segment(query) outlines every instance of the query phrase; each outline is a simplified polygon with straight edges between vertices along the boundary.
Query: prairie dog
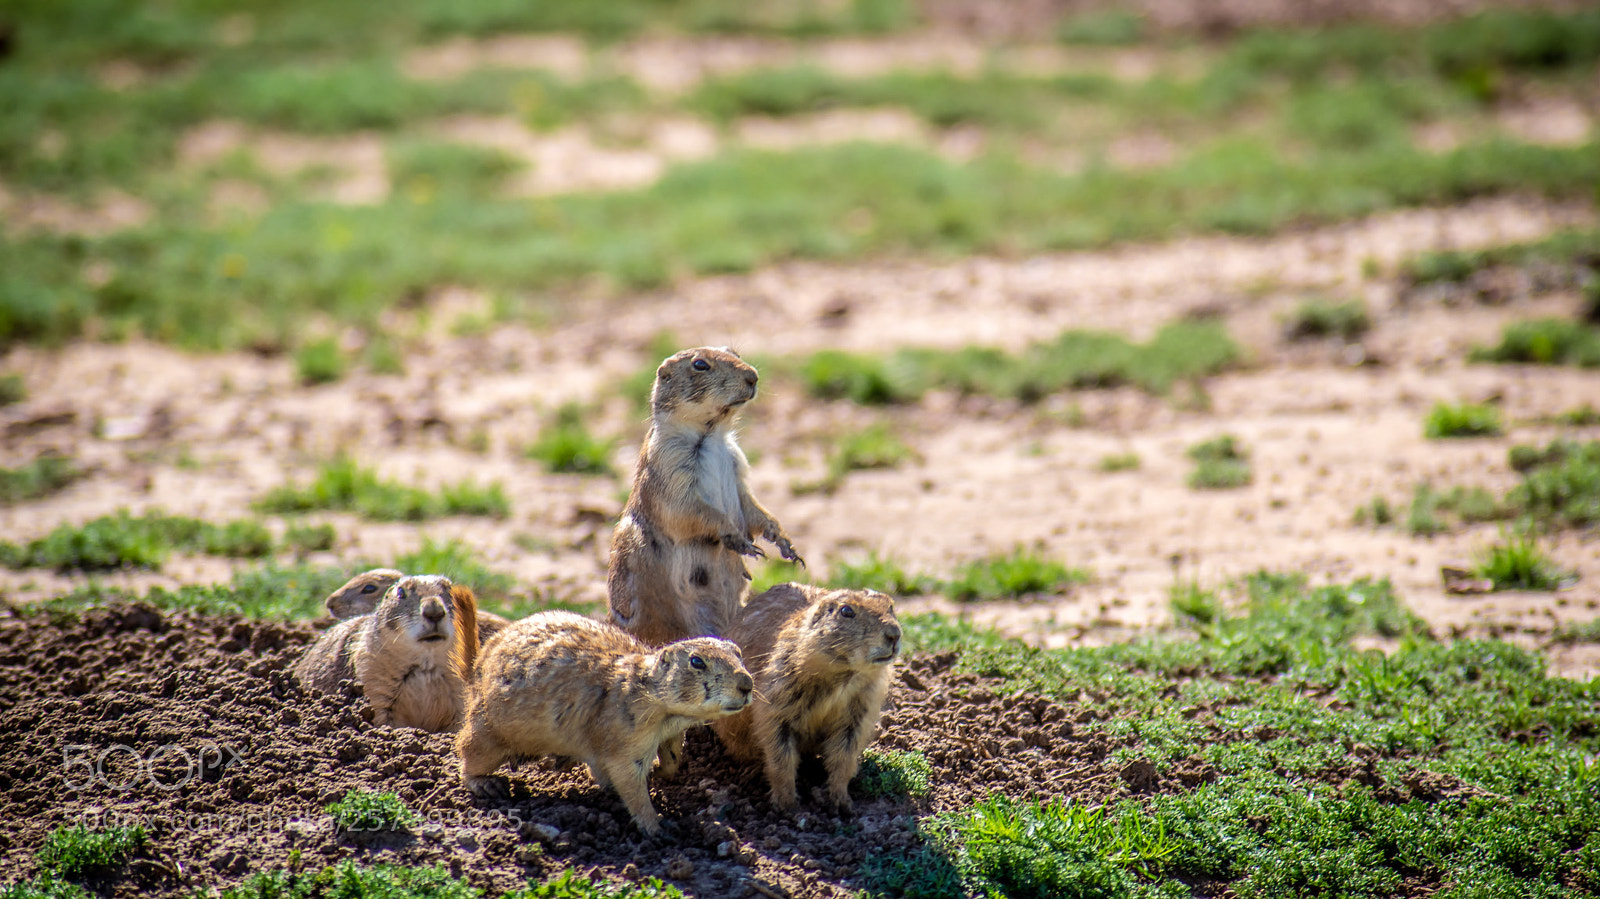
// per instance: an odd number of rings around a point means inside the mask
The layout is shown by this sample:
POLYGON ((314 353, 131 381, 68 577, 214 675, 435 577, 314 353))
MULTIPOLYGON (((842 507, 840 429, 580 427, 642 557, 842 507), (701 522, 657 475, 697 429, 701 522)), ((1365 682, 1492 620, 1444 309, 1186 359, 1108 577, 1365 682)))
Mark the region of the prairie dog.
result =
POLYGON ((516 621, 487 647, 470 681, 463 726, 455 741, 464 783, 479 798, 509 798, 506 779, 491 775, 503 762, 522 756, 564 756, 585 761, 598 785, 615 787, 639 829, 652 836, 661 830, 660 818, 651 802, 646 781, 653 761, 659 757, 661 775, 672 777, 680 764, 683 730, 745 709, 754 684, 735 644, 716 638, 687 639, 653 650, 613 625, 568 612, 551 610, 516 621))
POLYGON ((640 451, 631 496, 614 532, 608 575, 608 605, 612 622, 651 646, 689 637, 722 634, 735 618, 750 580, 742 556, 765 556, 750 538, 759 536, 774 544, 784 558, 804 564, 781 525, 751 494, 748 484, 749 464, 733 433, 740 407, 756 396, 757 372, 727 348, 702 347, 679 352, 660 363, 651 395, 651 425, 640 451))
MULTIPOLYGON (((406 575, 394 569, 379 568, 370 570, 357 575, 329 595, 324 604, 333 617, 344 620, 373 612, 389 588, 406 575)), ((478 639, 480 646, 510 623, 508 619, 493 613, 477 610, 478 639)))
POLYGON ((373 613, 342 621, 323 635, 296 664, 293 672, 306 688, 328 691, 336 690, 342 680, 354 680, 362 689, 374 712, 373 723, 442 732, 455 730, 460 722, 466 685, 466 675, 474 666, 479 645, 475 598, 471 590, 440 576, 404 576, 389 586, 373 613))
POLYGON ((751 598, 727 637, 740 645, 756 678, 757 691, 751 714, 720 720, 712 726, 737 759, 763 761, 774 804, 788 810, 798 806, 796 775, 800 753, 820 754, 828 772, 828 800, 845 812, 852 807, 847 786, 858 770, 862 751, 873 741, 894 662, 899 652, 901 632, 890 596, 870 590, 830 590, 798 584, 781 584, 751 598))

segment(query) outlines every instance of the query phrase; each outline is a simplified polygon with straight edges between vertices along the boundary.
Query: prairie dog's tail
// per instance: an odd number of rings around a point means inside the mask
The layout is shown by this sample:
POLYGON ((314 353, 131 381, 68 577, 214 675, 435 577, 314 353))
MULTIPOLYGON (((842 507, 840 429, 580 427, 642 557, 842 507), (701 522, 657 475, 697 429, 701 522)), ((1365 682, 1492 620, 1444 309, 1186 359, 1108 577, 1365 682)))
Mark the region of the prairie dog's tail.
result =
POLYGON ((470 683, 476 662, 479 646, 476 599, 471 589, 463 585, 453 585, 450 592, 455 611, 456 642, 451 651, 451 661, 462 680, 470 683))

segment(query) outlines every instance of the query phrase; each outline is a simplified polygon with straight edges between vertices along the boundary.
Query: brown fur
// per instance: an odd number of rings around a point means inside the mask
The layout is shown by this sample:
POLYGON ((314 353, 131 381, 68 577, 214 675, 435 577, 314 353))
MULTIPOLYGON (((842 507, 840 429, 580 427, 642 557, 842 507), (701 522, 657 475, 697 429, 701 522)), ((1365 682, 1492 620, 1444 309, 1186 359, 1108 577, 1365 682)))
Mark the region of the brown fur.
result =
POLYGON ((455 741, 465 785, 480 798, 509 798, 509 784, 492 774, 502 763, 523 756, 562 756, 585 761, 597 784, 615 787, 640 829, 652 835, 660 831, 660 818, 650 801, 647 780, 652 762, 659 757, 661 775, 674 776, 681 757, 683 730, 745 709, 754 683, 733 643, 711 637, 685 640, 654 650, 609 623, 594 621, 572 612, 538 613, 514 623, 486 648, 469 685, 464 724, 455 741))
POLYGON ((373 710, 373 723, 442 732, 455 730, 460 724, 466 686, 462 672, 472 670, 479 646, 475 598, 470 590, 439 576, 407 576, 389 587, 374 612, 338 623, 313 645, 295 666, 295 674, 307 689, 335 691, 342 681, 351 680, 361 687, 373 710))
POLYGON ((742 556, 765 556, 751 540, 757 535, 774 544, 785 559, 801 562, 782 526, 751 494, 748 484, 749 465, 733 434, 740 407, 756 395, 757 372, 726 347, 683 350, 661 362, 651 396, 651 425, 640 452, 632 492, 614 534, 608 576, 608 604, 612 621, 651 646, 689 637, 722 634, 736 617, 750 580, 742 556))
MULTIPOLYGON (((330 614, 337 619, 346 620, 373 612, 389 587, 405 576, 397 570, 380 568, 361 573, 330 594, 326 600, 326 606, 330 614)), ((477 610, 477 637, 480 644, 484 643, 510 623, 508 619, 493 613, 477 610)))
POLYGON ((828 771, 828 799, 843 810, 851 807, 847 786, 858 770, 862 751, 873 741, 902 634, 889 596, 875 591, 834 590, 784 583, 750 599, 741 617, 726 636, 741 646, 756 679, 756 698, 750 714, 715 721, 713 727, 733 755, 747 761, 763 760, 774 803, 787 810, 798 806, 796 775, 801 752, 820 754, 828 771))

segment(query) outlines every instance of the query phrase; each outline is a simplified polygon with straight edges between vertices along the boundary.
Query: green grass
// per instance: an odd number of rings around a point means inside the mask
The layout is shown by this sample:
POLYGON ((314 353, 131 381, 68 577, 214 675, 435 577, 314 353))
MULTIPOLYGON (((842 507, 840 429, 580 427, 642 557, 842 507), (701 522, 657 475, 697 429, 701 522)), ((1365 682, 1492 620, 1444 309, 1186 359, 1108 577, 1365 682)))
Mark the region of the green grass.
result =
POLYGON ((1347 342, 1355 340, 1370 329, 1371 321, 1364 302, 1357 300, 1338 302, 1318 298, 1305 301, 1298 306, 1284 324, 1286 336, 1292 340, 1335 337, 1347 342))
POLYGON ((442 141, 409 139, 388 147, 388 163, 392 182, 406 197, 427 198, 440 194, 489 197, 511 176, 524 167, 520 160, 502 151, 442 141))
POLYGON ((1191 633, 1161 633, 1113 646, 1044 650, 934 615, 904 620, 913 651, 960 653, 955 669, 998 679, 1002 694, 1036 694, 1094 712, 1073 725, 1078 738, 1111 740, 1113 759, 1148 759, 1160 773, 1183 763, 1210 769, 1208 782, 1188 788, 1165 784, 1146 799, 1098 809, 1020 797, 992 797, 968 809, 921 821, 921 846, 888 851, 861 869, 866 888, 922 896, 1003 895, 1188 896, 1197 881, 1242 897, 1391 896, 1406 882, 1465 887, 1467 896, 1585 896, 1597 881, 1593 837, 1600 829, 1600 806, 1595 803, 1600 737, 1591 724, 1600 684, 1548 677, 1544 657, 1500 642, 1435 640, 1385 582, 1361 581, 1309 589, 1303 577, 1258 574, 1228 588, 1243 594, 1238 605, 1212 605, 1191 633), (1353 649, 1352 639, 1371 633, 1395 642, 1390 654, 1353 649), (1408 786, 1428 779, 1457 785, 1444 796, 1408 786))
POLYGON ((1588 427, 1600 424, 1600 412, 1592 404, 1586 403, 1582 406, 1565 411, 1555 416, 1555 421, 1560 424, 1575 427, 1588 427))
POLYGON ((287 528, 283 541, 284 547, 298 556, 314 552, 331 550, 336 543, 337 533, 333 525, 324 523, 320 525, 291 525, 287 528))
MULTIPOLYGON (((1200 145, 1174 167, 1135 171, 1096 168, 1078 175, 1052 174, 997 155, 958 165, 917 149, 885 145, 850 144, 782 153, 740 150, 674 168, 648 189, 527 201, 442 195, 427 203, 400 196, 370 207, 291 202, 276 205, 246 230, 217 230, 178 216, 93 240, 46 235, 6 236, 0 249, 10 262, 0 277, 0 343, 60 341, 80 334, 95 319, 113 333, 138 333, 196 348, 230 348, 265 339, 289 345, 305 320, 319 314, 371 329, 382 310, 444 282, 507 292, 538 290, 598 275, 623 288, 656 288, 681 275, 742 271, 793 258, 840 259, 891 252, 943 255, 1071 249, 1203 231, 1263 233, 1293 222, 1340 220, 1398 206, 1449 202, 1516 189, 1556 196, 1587 196, 1600 178, 1600 155, 1593 148, 1549 148, 1487 142, 1432 156, 1403 146, 1294 162, 1263 143, 1241 138, 1200 145), (90 263, 113 273, 98 287, 81 278, 90 263), (872 212, 869 227, 843 227, 864 207, 872 212)), ((1164 354, 1152 353, 1132 375, 1157 386, 1183 373, 1165 373, 1164 354)), ((1097 351, 1082 340, 1053 355, 1097 351)), ((1163 348, 1184 356, 1193 340, 1163 348)))
POLYGON ((1085 569, 1068 567, 1058 562, 1043 557, 1021 546, 1008 555, 971 561, 959 567, 952 578, 939 586, 951 599, 964 602, 1016 598, 1033 594, 1059 592, 1072 585, 1092 581, 1092 575, 1085 569))
POLYGON ((1232 435, 1224 434, 1210 440, 1193 445, 1186 450, 1186 455, 1197 463, 1188 478, 1188 485, 1194 489, 1230 489, 1245 486, 1251 483, 1253 476, 1248 457, 1248 450, 1232 435))
POLYGON ((349 365, 336 338, 324 338, 307 343, 298 350, 295 356, 295 367, 298 380, 302 385, 311 386, 335 382, 343 378, 349 365))
POLYGON ((1559 318, 1543 318, 1512 323, 1504 329, 1500 342, 1497 346, 1475 348, 1469 355, 1469 360, 1475 362, 1522 363, 1576 366, 1586 368, 1600 367, 1600 328, 1583 323, 1559 318))
POLYGON ((1504 542, 1486 547, 1474 568, 1475 575, 1492 581, 1495 590, 1522 590, 1551 591, 1561 588, 1571 576, 1556 566, 1531 535, 1508 535, 1504 542))
POLYGON ((510 514, 510 504, 499 482, 480 487, 470 479, 442 486, 435 492, 380 479, 374 471, 361 467, 353 458, 342 456, 322 465, 316 478, 304 487, 287 485, 271 490, 254 505, 263 512, 286 514, 320 510, 350 511, 370 519, 381 521, 420 521, 450 515, 467 515, 504 518, 510 514))
POLYGON ((135 518, 124 509, 114 515, 97 518, 80 527, 63 523, 44 537, 22 545, 0 541, 0 563, 12 568, 48 567, 61 572, 106 570, 124 567, 159 569, 171 552, 189 552, 243 558, 259 558, 270 554, 275 546, 270 533, 258 520, 240 520, 219 525, 190 518, 153 513, 135 518))
POLYGON ((67 879, 83 879, 107 874, 126 863, 129 857, 143 850, 149 841, 144 827, 114 827, 99 832, 79 825, 58 828, 51 833, 36 854, 36 863, 41 871, 67 879))
POLYGON ((342 799, 326 806, 324 811, 329 814, 340 831, 357 831, 402 830, 419 821, 419 816, 413 811, 393 792, 383 793, 351 788, 342 799))
POLYGON ((1440 496, 1429 484, 1418 484, 1414 490, 1412 502, 1409 508, 1404 529, 1413 536, 1430 536, 1447 531, 1449 527, 1448 523, 1440 517, 1440 496))
POLYGON ((1198 630, 1209 628, 1224 616, 1225 610, 1216 592, 1205 588, 1196 580, 1176 581, 1169 589, 1169 603, 1175 621, 1186 624, 1198 630))
MULTIPOLYGON (((485 899, 486 894, 463 879, 452 877, 444 866, 414 867, 381 864, 368 867, 346 860, 314 872, 271 871, 253 874, 237 886, 222 890, 219 899, 485 899)), ((652 877, 637 883, 613 882, 579 874, 569 869, 543 882, 530 881, 526 886, 498 894, 499 899, 683 899, 683 892, 652 877)))
POLYGON ((25 400, 28 395, 25 382, 22 376, 14 374, 0 376, 0 407, 11 405, 25 400))
POLYGON ((156 586, 141 594, 120 588, 106 587, 92 582, 60 596, 30 604, 29 608, 54 615, 72 616, 85 610, 117 602, 137 600, 162 608, 211 615, 240 615, 255 618, 276 620, 317 618, 326 614, 324 603, 326 596, 344 583, 360 568, 318 568, 304 565, 282 566, 270 564, 261 568, 236 571, 228 584, 185 585, 172 589, 156 586))
POLYGON ((1354 523, 1358 526, 1364 526, 1369 524, 1374 527, 1381 527, 1392 523, 1395 518, 1394 510, 1386 498, 1377 494, 1370 502, 1357 508, 1353 516, 1354 523))
POLYGON ((869 747, 863 754, 860 771, 851 784, 857 794, 868 799, 879 797, 921 799, 929 797, 932 793, 933 768, 924 754, 912 751, 880 750, 869 747))
POLYGON ((1137 453, 1130 451, 1125 453, 1111 454, 1101 457, 1098 464, 1098 469, 1103 472, 1111 473, 1136 470, 1141 467, 1141 459, 1137 453))
POLYGON ((1470 438, 1500 436, 1504 431, 1499 411, 1492 406, 1480 404, 1450 404, 1439 401, 1430 411, 1424 421, 1424 436, 1430 439, 1470 438))
POLYGON ((1130 385, 1161 394, 1178 381, 1200 378, 1228 368, 1240 359, 1240 349, 1216 323, 1180 321, 1165 326, 1150 342, 1138 345, 1117 334, 1068 330, 1049 343, 1037 344, 1015 356, 990 348, 971 347, 955 351, 903 349, 884 357, 831 350, 820 351, 795 366, 809 393, 821 399, 847 399, 863 405, 914 401, 933 388, 951 389, 965 394, 1009 397, 1032 403, 1062 390, 1130 385))
POLYGON ((526 457, 541 462, 547 471, 599 475, 614 475, 610 460, 615 441, 591 435, 584 422, 584 409, 577 403, 568 403, 559 409, 553 419, 545 425, 538 439, 525 452, 526 457))
POLYGON ((860 430, 848 432, 836 438, 826 461, 827 472, 821 481, 813 484, 795 484, 792 489, 801 493, 817 490, 827 493, 836 491, 849 473, 854 471, 897 468, 908 461, 920 461, 920 456, 897 436, 886 422, 880 422, 860 430))
POLYGON ((0 899, 90 899, 93 895, 78 885, 59 880, 53 875, 46 873, 31 879, 0 886, 0 899))
POLYGON ((1522 481, 1508 492, 1504 500, 1506 507, 1544 526, 1586 527, 1600 522, 1600 441, 1579 442, 1557 440, 1541 448, 1534 446, 1516 446, 1509 451, 1510 465, 1522 473, 1522 481))
POLYGON ((73 460, 55 455, 43 455, 26 464, 14 469, 0 468, 0 507, 42 498, 62 490, 84 475, 73 460))
POLYGON ((811 579, 809 570, 793 562, 769 557, 761 560, 753 560, 749 563, 752 579, 750 586, 751 595, 757 594, 779 584, 792 582, 801 583, 809 583, 811 579))
POLYGON ((891 559, 881 556, 875 551, 858 563, 840 562, 833 566, 832 573, 828 580, 828 587, 854 589, 871 589, 894 596, 917 595, 936 589, 937 581, 924 575, 912 575, 891 559))
POLYGON ((1091 46, 1125 46, 1139 43, 1146 37, 1144 19, 1138 12, 1120 9, 1107 9, 1068 17, 1061 22, 1056 31, 1057 40, 1065 44, 1091 46))
POLYGON ((469 546, 457 540, 440 542, 425 537, 418 551, 403 555, 394 560, 394 566, 403 571, 421 574, 439 574, 449 577, 453 582, 470 586, 481 603, 488 602, 493 612, 493 604, 508 602, 515 583, 510 576, 492 569, 479 560, 469 546))

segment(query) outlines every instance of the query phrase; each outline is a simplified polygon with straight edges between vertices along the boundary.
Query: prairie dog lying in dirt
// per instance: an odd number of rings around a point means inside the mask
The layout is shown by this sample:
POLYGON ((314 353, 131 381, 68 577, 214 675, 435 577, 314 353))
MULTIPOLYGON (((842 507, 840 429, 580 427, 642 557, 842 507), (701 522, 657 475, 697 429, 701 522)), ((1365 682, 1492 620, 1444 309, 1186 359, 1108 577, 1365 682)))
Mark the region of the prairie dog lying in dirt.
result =
POLYGON ((750 538, 760 536, 774 544, 785 559, 801 561, 780 523, 752 496, 748 484, 749 465, 733 431, 741 406, 756 396, 757 372, 727 348, 702 347, 679 352, 660 363, 651 395, 651 425, 640 451, 631 497, 614 533, 608 576, 608 604, 612 621, 647 644, 658 645, 687 637, 722 634, 736 616, 750 578, 741 556, 765 556, 750 538))
POLYGON ((733 755, 747 761, 763 760, 774 804, 788 810, 798 806, 796 774, 801 752, 821 754, 828 773, 828 794, 830 802, 847 812, 851 805, 847 786, 858 770, 862 752, 874 739, 893 664, 899 652, 901 632, 890 596, 870 590, 830 590, 798 584, 781 584, 751 598, 727 636, 744 650, 758 688, 751 713, 718 721, 712 726, 733 755))
POLYGON ((418 728, 434 732, 454 731, 460 724, 466 686, 465 673, 473 669, 479 645, 475 598, 471 590, 440 576, 403 576, 389 587, 373 612, 340 622, 311 647, 294 667, 295 676, 309 689, 335 691, 342 680, 351 679, 360 685, 374 712, 375 724, 418 728))
POLYGON ((614 626, 569 612, 553 611, 533 615, 513 623, 486 649, 470 681, 464 724, 455 741, 465 786, 482 798, 509 798, 506 779, 491 775, 503 762, 522 756, 565 756, 585 761, 598 785, 615 787, 640 830, 653 835, 661 830, 660 818, 651 802, 646 781, 653 761, 659 756, 662 776, 673 777, 681 760, 683 730, 741 711, 749 704, 753 683, 735 644, 714 637, 683 640, 654 650, 614 626))
MULTIPOLYGON (((329 595, 324 604, 333 617, 343 620, 369 614, 375 610, 388 589, 406 575, 394 569, 379 568, 370 570, 357 575, 329 595)), ((477 610, 478 639, 480 646, 510 623, 508 619, 493 613, 477 610)))

